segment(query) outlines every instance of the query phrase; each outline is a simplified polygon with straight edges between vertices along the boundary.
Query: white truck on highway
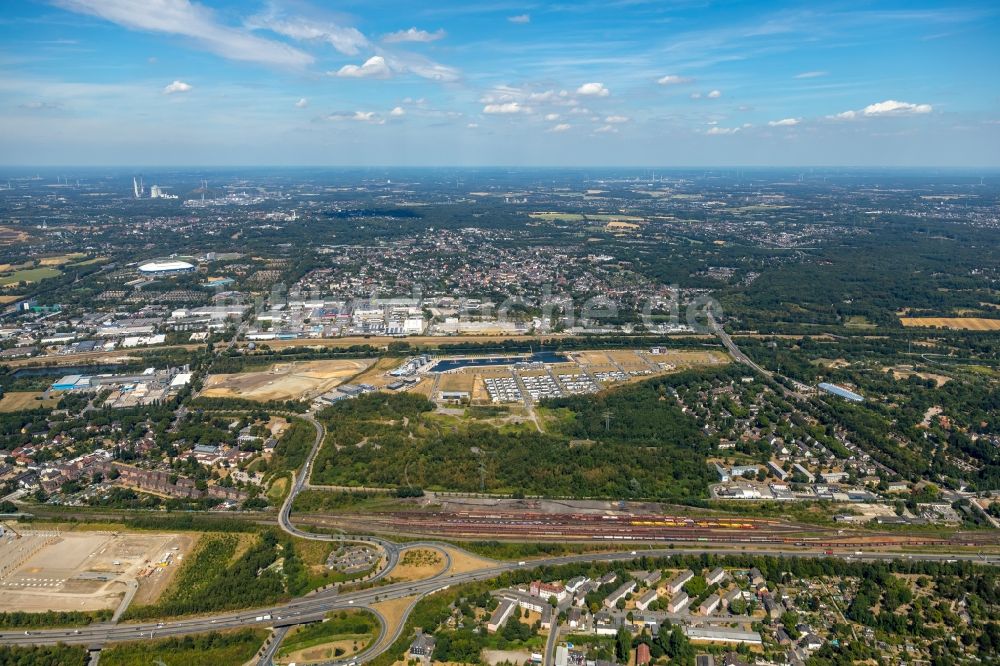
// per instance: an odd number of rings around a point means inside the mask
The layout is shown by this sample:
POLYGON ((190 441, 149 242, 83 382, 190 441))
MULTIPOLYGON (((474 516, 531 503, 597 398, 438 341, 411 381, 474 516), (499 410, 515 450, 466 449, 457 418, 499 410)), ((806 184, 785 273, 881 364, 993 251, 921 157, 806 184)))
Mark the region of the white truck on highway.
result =
POLYGON ((271 615, 269 614, 265 614, 263 615, 257 616, 255 619, 256 622, 259 622, 267 620, 271 620, 271 615))

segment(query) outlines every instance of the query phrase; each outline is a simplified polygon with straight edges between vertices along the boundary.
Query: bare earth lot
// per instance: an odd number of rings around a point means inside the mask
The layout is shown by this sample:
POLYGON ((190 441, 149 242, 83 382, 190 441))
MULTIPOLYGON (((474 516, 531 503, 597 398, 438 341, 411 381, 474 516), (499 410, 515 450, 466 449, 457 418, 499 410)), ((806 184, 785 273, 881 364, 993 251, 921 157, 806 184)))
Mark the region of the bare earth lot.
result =
POLYGON ((166 585, 179 561, 193 545, 194 537, 174 534, 125 534, 114 532, 70 532, 22 530, 20 536, 8 532, 0 540, 0 592, 5 610, 36 612, 47 611, 97 610, 117 607, 129 583, 139 581, 138 599, 154 600, 166 585), (156 564, 168 559, 169 563, 162 566, 156 564))
POLYGON ((201 394, 206 397, 225 398, 238 398, 262 401, 278 400, 311 399, 334 388, 369 368, 374 362, 369 359, 311 361, 275 364, 266 371, 210 375, 201 394))

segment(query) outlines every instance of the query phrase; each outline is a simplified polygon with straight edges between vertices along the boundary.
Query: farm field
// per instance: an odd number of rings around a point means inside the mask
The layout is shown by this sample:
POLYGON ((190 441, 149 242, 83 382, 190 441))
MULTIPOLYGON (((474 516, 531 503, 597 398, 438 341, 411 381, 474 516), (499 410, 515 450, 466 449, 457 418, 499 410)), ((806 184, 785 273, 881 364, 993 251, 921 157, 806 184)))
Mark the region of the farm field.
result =
POLYGON ((900 317, 901 324, 905 327, 932 327, 959 330, 982 331, 1000 331, 1000 319, 965 317, 900 317))
POLYGON ((207 379, 201 396, 216 398, 239 398, 260 401, 310 399, 329 391, 370 367, 374 361, 367 359, 348 359, 296 362, 275 364, 266 371, 211 375, 207 379))
POLYGON ((32 237, 30 234, 20 229, 15 229, 8 226, 0 226, 0 245, 11 245, 17 243, 24 243, 29 241, 32 237))
POLYGON ((80 253, 73 253, 71 254, 67 254, 42 258, 38 260, 40 266, 58 266, 63 265, 75 260, 81 259, 87 255, 80 253))

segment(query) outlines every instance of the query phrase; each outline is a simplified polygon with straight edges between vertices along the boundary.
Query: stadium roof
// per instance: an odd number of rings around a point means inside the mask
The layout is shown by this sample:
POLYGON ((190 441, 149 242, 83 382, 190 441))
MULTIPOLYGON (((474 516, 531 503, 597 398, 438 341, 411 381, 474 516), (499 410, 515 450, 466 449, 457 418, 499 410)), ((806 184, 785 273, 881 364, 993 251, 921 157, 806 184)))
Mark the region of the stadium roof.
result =
POLYGON ((139 265, 139 272, 146 272, 150 273, 155 272, 180 271, 193 269, 195 267, 192 264, 185 261, 175 260, 155 260, 139 265))

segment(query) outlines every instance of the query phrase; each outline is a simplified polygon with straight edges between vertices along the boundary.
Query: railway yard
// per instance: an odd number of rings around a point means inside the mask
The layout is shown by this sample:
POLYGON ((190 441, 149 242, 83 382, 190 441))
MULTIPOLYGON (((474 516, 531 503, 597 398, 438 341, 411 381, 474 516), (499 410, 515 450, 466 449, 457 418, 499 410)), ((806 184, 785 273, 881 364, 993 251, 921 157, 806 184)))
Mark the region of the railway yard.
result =
POLYGON ((743 517, 691 517, 652 513, 606 514, 460 510, 445 512, 392 511, 330 516, 302 515, 299 520, 308 524, 336 525, 348 530, 371 530, 382 533, 459 540, 491 540, 612 543, 674 543, 759 544, 786 545, 819 548, 838 548, 920 546, 990 546, 998 544, 996 533, 962 532, 946 538, 916 533, 900 534, 827 528, 778 520, 743 517))

